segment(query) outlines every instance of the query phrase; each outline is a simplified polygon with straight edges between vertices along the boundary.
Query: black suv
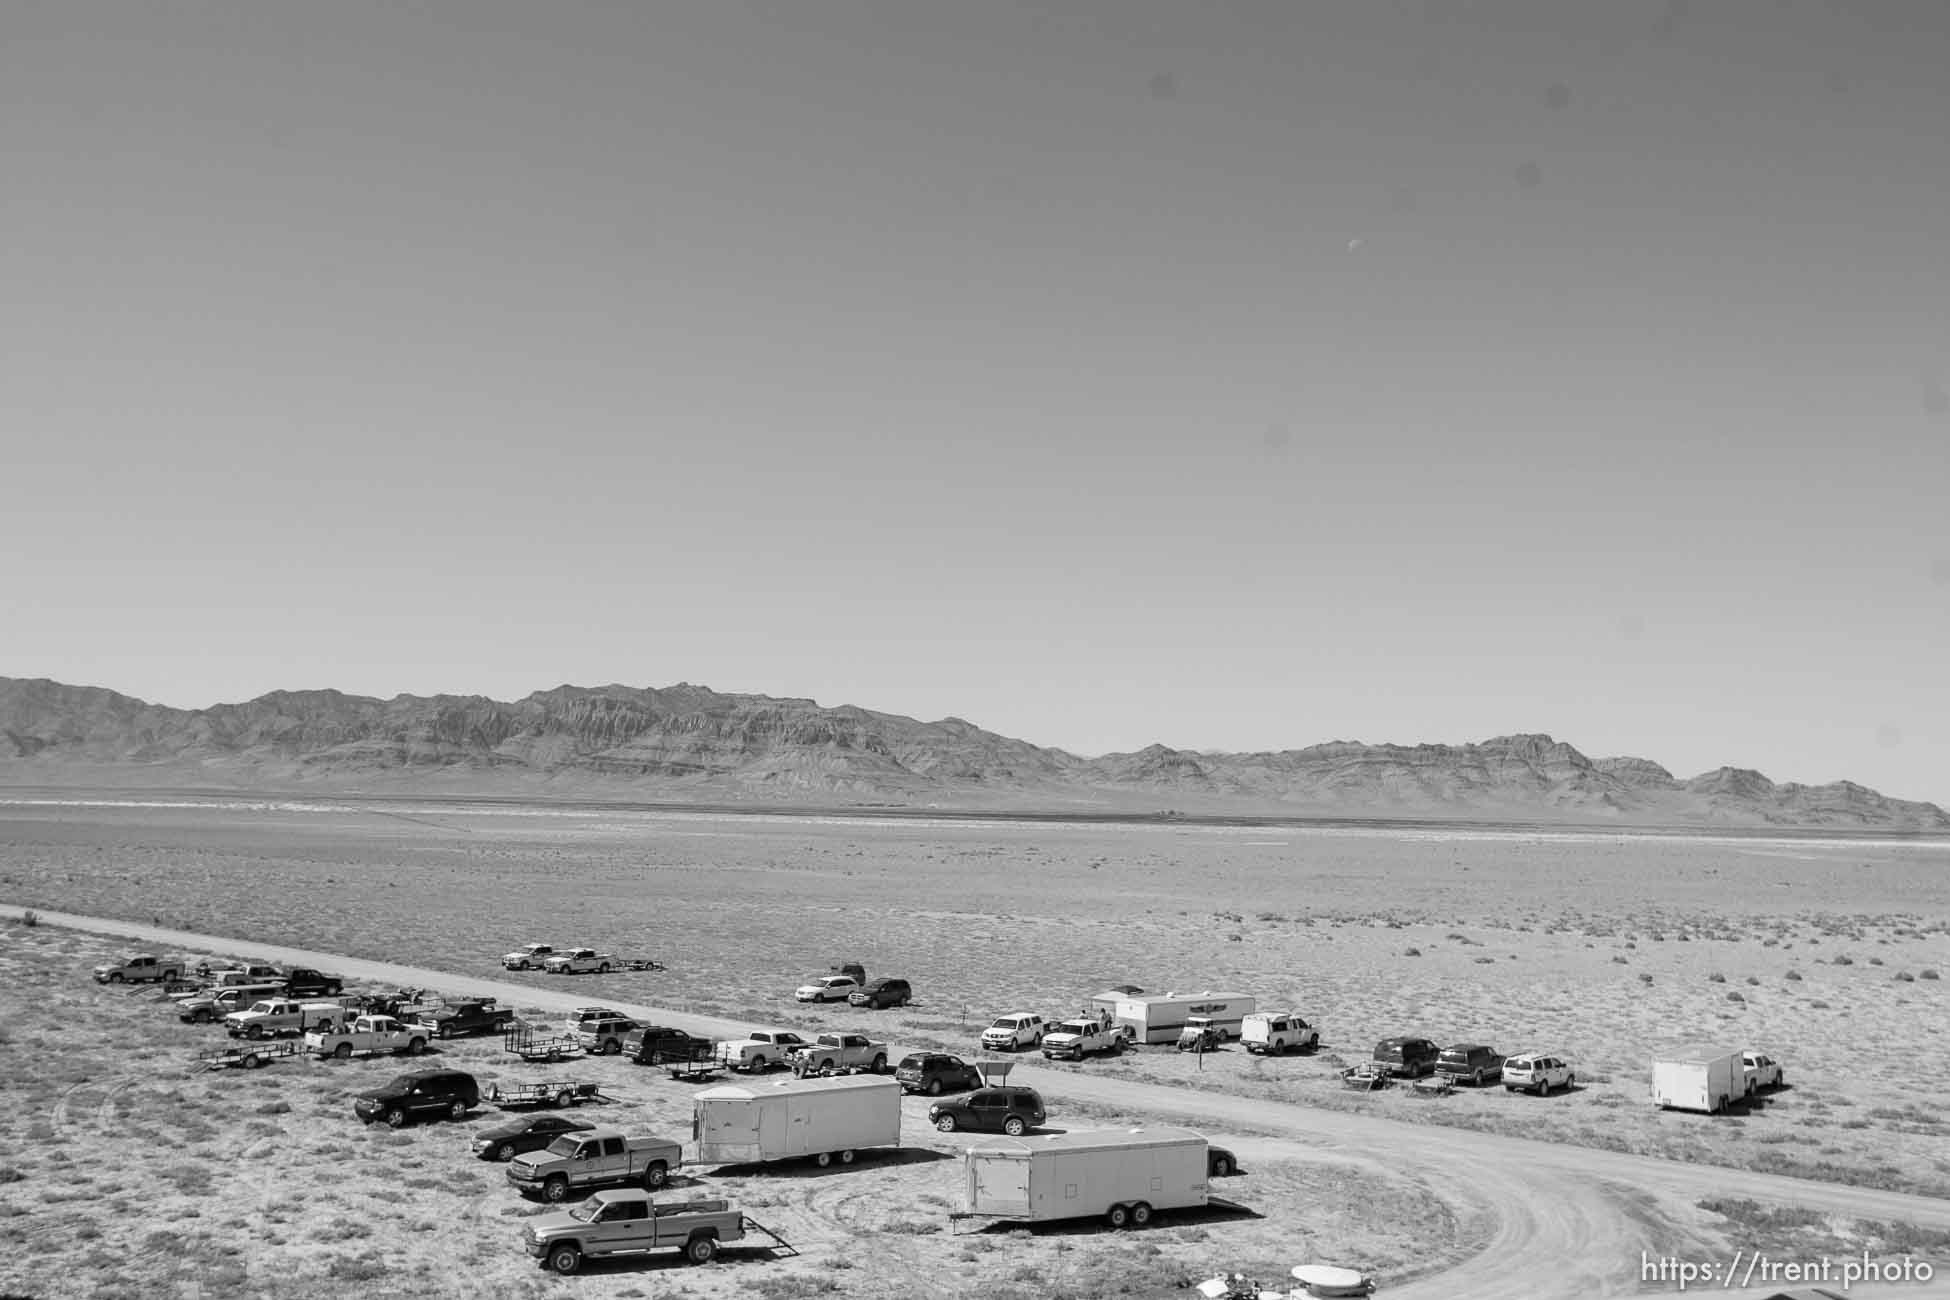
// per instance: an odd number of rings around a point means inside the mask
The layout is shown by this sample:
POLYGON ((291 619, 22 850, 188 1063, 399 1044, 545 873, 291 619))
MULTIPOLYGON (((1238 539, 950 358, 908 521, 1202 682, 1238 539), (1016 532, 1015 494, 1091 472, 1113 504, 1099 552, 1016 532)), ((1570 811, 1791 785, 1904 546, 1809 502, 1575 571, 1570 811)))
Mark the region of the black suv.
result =
POLYGON ((474 1076, 461 1071, 446 1069, 431 1069, 401 1074, 379 1088, 354 1096, 354 1113, 367 1124, 381 1119, 391 1127, 400 1128, 411 1118, 445 1116, 458 1121, 479 1104, 480 1092, 474 1076))
POLYGON ((1490 1047, 1476 1044, 1458 1044, 1443 1049, 1434 1067, 1436 1073, 1452 1078, 1457 1082, 1468 1082, 1475 1086, 1500 1080, 1503 1056, 1490 1047))
POLYGON ((932 1104, 928 1112, 929 1121, 940 1131, 951 1132, 959 1128, 1001 1132, 1016 1137, 1044 1122, 1047 1114, 1041 1097, 1033 1088, 1011 1085, 983 1087, 960 1099, 932 1104))
POLYGON ((681 1065, 710 1060, 715 1052, 711 1039, 698 1037, 680 1029, 657 1026, 646 1026, 629 1031, 622 1039, 622 1052, 629 1059, 640 1065, 672 1064, 681 1065))
POLYGON ((905 979, 880 977, 872 980, 850 993, 848 1000, 851 1005, 883 1009, 889 1007, 907 1005, 911 999, 911 987, 905 979))
POLYGON ((339 996, 343 990, 343 983, 340 977, 330 975, 308 968, 292 968, 284 975, 288 995, 297 998, 339 996))
POLYGON ((1425 1038, 1397 1037, 1382 1040, 1374 1049, 1373 1061, 1389 1075, 1412 1078, 1425 1076, 1433 1072, 1440 1057, 1440 1050, 1434 1042, 1425 1038))
POLYGON ((981 1087, 983 1080, 979 1070, 954 1056, 936 1052, 920 1052, 907 1055, 898 1062, 894 1075, 905 1092, 923 1092, 931 1096, 946 1092, 981 1087))

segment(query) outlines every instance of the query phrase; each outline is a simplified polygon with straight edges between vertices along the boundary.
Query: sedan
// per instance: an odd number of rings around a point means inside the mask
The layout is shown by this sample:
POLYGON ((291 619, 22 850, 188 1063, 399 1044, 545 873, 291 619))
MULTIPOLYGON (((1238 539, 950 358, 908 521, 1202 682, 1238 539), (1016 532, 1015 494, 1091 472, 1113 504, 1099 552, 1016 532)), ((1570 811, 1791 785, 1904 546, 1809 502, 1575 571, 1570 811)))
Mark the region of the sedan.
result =
POLYGON ((594 1129, 595 1125, 557 1115, 545 1114, 516 1118, 483 1131, 474 1137, 470 1148, 479 1158, 501 1162, 512 1161, 515 1156, 541 1150, 562 1134, 594 1129))

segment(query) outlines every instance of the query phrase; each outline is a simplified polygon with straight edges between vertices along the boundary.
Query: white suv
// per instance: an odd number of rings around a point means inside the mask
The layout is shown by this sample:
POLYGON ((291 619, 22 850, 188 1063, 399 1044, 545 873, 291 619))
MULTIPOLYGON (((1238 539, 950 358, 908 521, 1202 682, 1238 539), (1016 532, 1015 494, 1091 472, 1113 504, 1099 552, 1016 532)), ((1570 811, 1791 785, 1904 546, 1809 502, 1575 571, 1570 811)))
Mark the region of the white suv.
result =
POLYGON ((845 1002, 860 985, 852 976, 840 975, 829 975, 799 987, 795 991, 796 1000, 803 1002, 825 1002, 834 1001, 845 1002))
POLYGON ((1540 1096, 1559 1088, 1569 1088, 1575 1081, 1575 1073, 1561 1057, 1539 1053, 1527 1053, 1506 1058, 1501 1073, 1502 1085, 1509 1091, 1525 1090, 1534 1092, 1540 1096))
POLYGON ((1040 1045, 1047 1027, 1043 1016, 1025 1013, 1016 1013, 997 1018, 981 1035, 981 1046, 987 1050, 1004 1051, 1030 1050, 1040 1045))

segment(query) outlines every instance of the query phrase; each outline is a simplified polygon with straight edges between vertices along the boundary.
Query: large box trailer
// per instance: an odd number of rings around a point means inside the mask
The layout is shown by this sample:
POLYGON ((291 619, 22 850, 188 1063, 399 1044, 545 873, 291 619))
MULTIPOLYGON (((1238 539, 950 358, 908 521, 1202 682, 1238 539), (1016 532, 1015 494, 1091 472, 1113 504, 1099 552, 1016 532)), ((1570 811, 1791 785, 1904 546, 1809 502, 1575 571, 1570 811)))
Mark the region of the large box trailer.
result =
POLYGON ((784 1080, 769 1084, 729 1084, 695 1093, 693 1134, 699 1164, 758 1163, 809 1157, 823 1167, 835 1160, 850 1164, 861 1149, 899 1145, 902 1087, 893 1077, 843 1076, 839 1077, 784 1080))
POLYGON ((1715 1113, 1725 1110, 1732 1102, 1745 1096, 1745 1074, 1742 1052, 1714 1047, 1687 1048, 1665 1054, 1654 1062, 1652 1089, 1654 1101, 1661 1107, 1715 1113))
POLYGON ((1018 1138, 1000 1138, 965 1151, 965 1213, 969 1216, 1040 1222, 1102 1216, 1114 1227, 1147 1224, 1155 1212, 1206 1206, 1209 1198, 1209 1150, 1205 1136, 1183 1128, 1159 1127, 1149 1129, 1082 1131, 1018 1138))
POLYGON ((1162 995, 1124 997, 1117 1000, 1111 1011, 1114 1020, 1130 1027, 1137 1043, 1176 1042, 1189 1017, 1207 1017, 1216 1031, 1230 1041, 1241 1037, 1244 1017, 1256 1011, 1256 999, 1252 996, 1229 992, 1206 992, 1191 994, 1173 992, 1162 995))

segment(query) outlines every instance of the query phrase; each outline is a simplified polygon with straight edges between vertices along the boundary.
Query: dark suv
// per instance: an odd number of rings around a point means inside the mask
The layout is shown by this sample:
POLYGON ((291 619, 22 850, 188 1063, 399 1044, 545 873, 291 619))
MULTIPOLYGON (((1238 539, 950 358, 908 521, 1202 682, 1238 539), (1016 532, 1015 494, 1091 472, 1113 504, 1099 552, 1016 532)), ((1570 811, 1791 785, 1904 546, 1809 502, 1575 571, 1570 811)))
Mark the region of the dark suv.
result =
POLYGON ((900 1060, 894 1073, 904 1091, 938 1095, 944 1091, 958 1091, 982 1086, 982 1075, 977 1068, 952 1055, 935 1052, 921 1052, 908 1055, 900 1060))
POLYGON ((960 1099, 933 1103, 928 1110, 929 1121, 940 1131, 951 1132, 959 1128, 1002 1132, 1012 1136, 1018 1136, 1042 1124, 1047 1116, 1041 1096, 1032 1088, 1012 1085, 983 1087, 960 1099))
POLYGON ((339 996, 343 991, 343 983, 340 977, 327 974, 308 968, 292 968, 285 974, 285 982, 288 994, 295 998, 339 996))
POLYGON ((1500 1080, 1503 1056, 1490 1047, 1476 1044, 1459 1044, 1442 1049, 1434 1067, 1435 1073, 1477 1086, 1500 1080))
POLYGON ((1441 1051, 1434 1042, 1425 1038, 1397 1037, 1382 1040, 1374 1049, 1373 1061, 1388 1074, 1408 1078, 1421 1077, 1433 1073, 1441 1051))
POLYGON ((622 1039, 622 1054, 639 1065, 682 1065, 711 1060, 714 1054, 714 1044, 707 1038, 701 1038, 679 1029, 659 1026, 646 1026, 629 1031, 622 1039))
POLYGON ((911 999, 911 987, 905 979, 883 977, 874 979, 850 993, 848 1000, 851 1005, 883 1009, 889 1007, 907 1005, 911 999))
POLYGON ((462 1071, 446 1069, 431 1069, 401 1074, 375 1090, 355 1095, 354 1113, 367 1124, 380 1120, 395 1128, 403 1126, 409 1119, 443 1116, 458 1120, 479 1103, 480 1093, 475 1077, 462 1071))

